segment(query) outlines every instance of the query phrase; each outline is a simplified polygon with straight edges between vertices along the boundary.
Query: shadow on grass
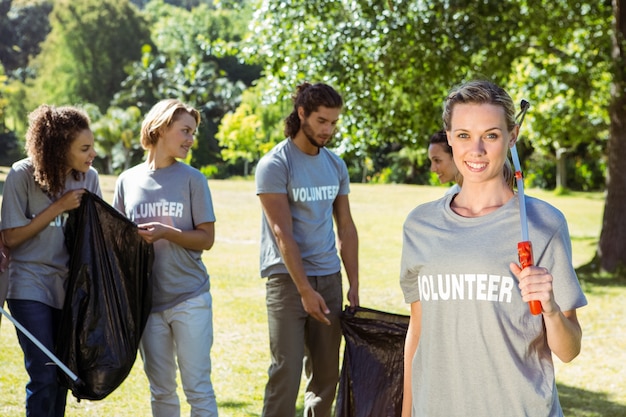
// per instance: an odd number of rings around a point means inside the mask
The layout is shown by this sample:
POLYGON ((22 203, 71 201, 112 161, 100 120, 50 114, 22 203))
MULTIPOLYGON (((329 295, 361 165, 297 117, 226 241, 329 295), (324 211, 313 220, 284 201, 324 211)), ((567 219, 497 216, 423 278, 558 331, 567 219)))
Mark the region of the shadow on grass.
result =
MULTIPOLYGON (((235 410, 239 411, 243 408, 248 408, 251 406, 251 402, 235 401, 227 401, 225 402, 219 402, 219 408, 220 414, 225 414, 227 410, 235 410)), ((260 414, 255 413, 251 412, 246 412, 247 417, 260 417, 260 414)))
POLYGON ((596 257, 587 264, 583 265, 576 269, 576 272, 580 281, 584 283, 600 286, 626 286, 626 267, 620 267, 615 272, 610 273, 603 271, 599 268, 599 262, 596 257))
MULTIPOLYGON (((240 410, 251 405, 249 402, 235 401, 228 401, 224 402, 220 402, 219 405, 220 414, 224 414, 226 410, 230 409, 231 410, 240 410)), ((304 405, 298 405, 296 409, 296 416, 302 416, 304 412, 304 405)), ((262 415, 256 413, 250 412, 246 412, 248 417, 259 417, 262 415)))
MULTIPOLYGON (((626 406, 608 400, 607 394, 583 390, 578 388, 561 384, 557 384, 561 404, 565 416, 572 417, 622 417, 626 416, 626 406)), ((248 402, 231 401, 220 403, 220 410, 224 413, 227 409, 236 410, 240 410, 245 407, 250 406, 248 402)), ((302 416, 305 408, 299 403, 296 412, 296 416, 302 416)), ((251 413, 247 412, 247 416, 254 417, 259 417, 261 414, 251 413)))
POLYGON ((564 415, 570 417, 621 417, 626 416, 626 406, 608 400, 607 395, 608 394, 583 390, 578 388, 560 384, 557 384, 559 394, 559 398, 563 409, 564 415))

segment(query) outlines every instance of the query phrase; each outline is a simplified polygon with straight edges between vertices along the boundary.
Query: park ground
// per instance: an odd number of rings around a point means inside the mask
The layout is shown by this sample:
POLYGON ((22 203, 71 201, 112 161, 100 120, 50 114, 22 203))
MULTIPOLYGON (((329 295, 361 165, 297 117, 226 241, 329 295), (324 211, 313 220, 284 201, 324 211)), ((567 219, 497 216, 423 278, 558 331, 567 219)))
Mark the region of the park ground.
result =
MULTIPOLYGON (((213 378, 221 417, 247 417, 260 416, 269 355, 264 299, 264 281, 258 277, 258 264, 260 208, 251 179, 209 180, 217 217, 215 246, 202 257, 210 273, 214 306, 213 378)), ((555 358, 558 387, 566 417, 611 417, 626 416, 626 304, 626 277, 608 277, 580 270, 579 277, 589 302, 578 314, 584 332, 582 353, 572 362, 565 365, 555 358)), ((399 314, 409 314, 398 283, 402 223, 411 209, 420 203, 441 197, 446 188, 429 186, 353 184, 350 197, 352 212, 360 235, 361 304, 366 307, 399 314)), ((547 200, 562 211, 568 220, 572 241, 575 267, 582 267, 592 259, 600 232, 604 202, 603 193, 574 193, 558 196, 548 191, 530 189, 527 194, 547 200)), ((138 358, 131 373, 124 383, 108 397, 100 401, 77 401, 69 397, 66 416, 149 417, 150 413, 148 386, 138 358)), ((14 328, 7 320, 2 320, 0 331, 0 417, 23 416, 24 386, 27 380, 14 328)), ((111 202, 115 177, 101 176, 104 200, 111 202)), ((0 167, 0 185, 9 169, 0 167)), ((189 409, 180 390, 184 416, 189 409)))

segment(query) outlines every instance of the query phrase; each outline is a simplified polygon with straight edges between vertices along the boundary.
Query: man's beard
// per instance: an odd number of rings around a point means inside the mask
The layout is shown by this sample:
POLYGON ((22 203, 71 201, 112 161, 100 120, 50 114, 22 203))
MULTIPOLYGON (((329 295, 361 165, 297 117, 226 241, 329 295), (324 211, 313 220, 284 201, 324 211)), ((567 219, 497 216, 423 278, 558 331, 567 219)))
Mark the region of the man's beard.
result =
POLYGON ((311 127, 308 123, 306 119, 304 119, 301 127, 302 131, 307 139, 310 143, 312 145, 318 148, 323 148, 327 145, 325 144, 321 144, 315 140, 315 136, 313 131, 311 127))

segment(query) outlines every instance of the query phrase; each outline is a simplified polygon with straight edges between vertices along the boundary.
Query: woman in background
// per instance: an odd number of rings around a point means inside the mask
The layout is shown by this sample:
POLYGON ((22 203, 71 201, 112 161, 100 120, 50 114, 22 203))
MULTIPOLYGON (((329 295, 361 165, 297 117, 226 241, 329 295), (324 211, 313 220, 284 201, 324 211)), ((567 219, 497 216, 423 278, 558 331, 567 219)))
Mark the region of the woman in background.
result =
POLYGON ((442 130, 431 135, 429 140, 428 155, 431 165, 430 171, 436 174, 441 184, 445 184, 454 181, 455 183, 451 188, 446 191, 446 194, 450 193, 455 194, 460 191, 460 183, 462 183, 462 178, 455 164, 452 153, 452 149, 448 143, 446 132, 442 130))

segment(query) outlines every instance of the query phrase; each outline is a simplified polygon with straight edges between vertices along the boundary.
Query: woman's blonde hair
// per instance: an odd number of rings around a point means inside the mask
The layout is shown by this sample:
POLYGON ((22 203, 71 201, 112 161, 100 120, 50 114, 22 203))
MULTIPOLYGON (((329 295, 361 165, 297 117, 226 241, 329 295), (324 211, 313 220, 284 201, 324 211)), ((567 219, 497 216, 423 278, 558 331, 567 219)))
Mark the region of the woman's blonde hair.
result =
POLYGON ((451 122, 452 114, 455 105, 459 103, 468 104, 490 104, 503 107, 508 131, 512 131, 515 127, 516 123, 515 116, 515 106, 511 97, 504 89, 489 81, 482 80, 468 82, 453 89, 449 94, 444 103, 444 107, 442 117, 444 130, 449 131, 451 122))
POLYGON ((141 144, 144 149, 149 149, 157 143, 163 131, 179 118, 181 113, 186 113, 192 116, 195 120, 198 126, 201 119, 200 113, 194 108, 184 103, 177 99, 166 99, 160 101, 154 105, 145 117, 142 123, 141 132, 141 144))

